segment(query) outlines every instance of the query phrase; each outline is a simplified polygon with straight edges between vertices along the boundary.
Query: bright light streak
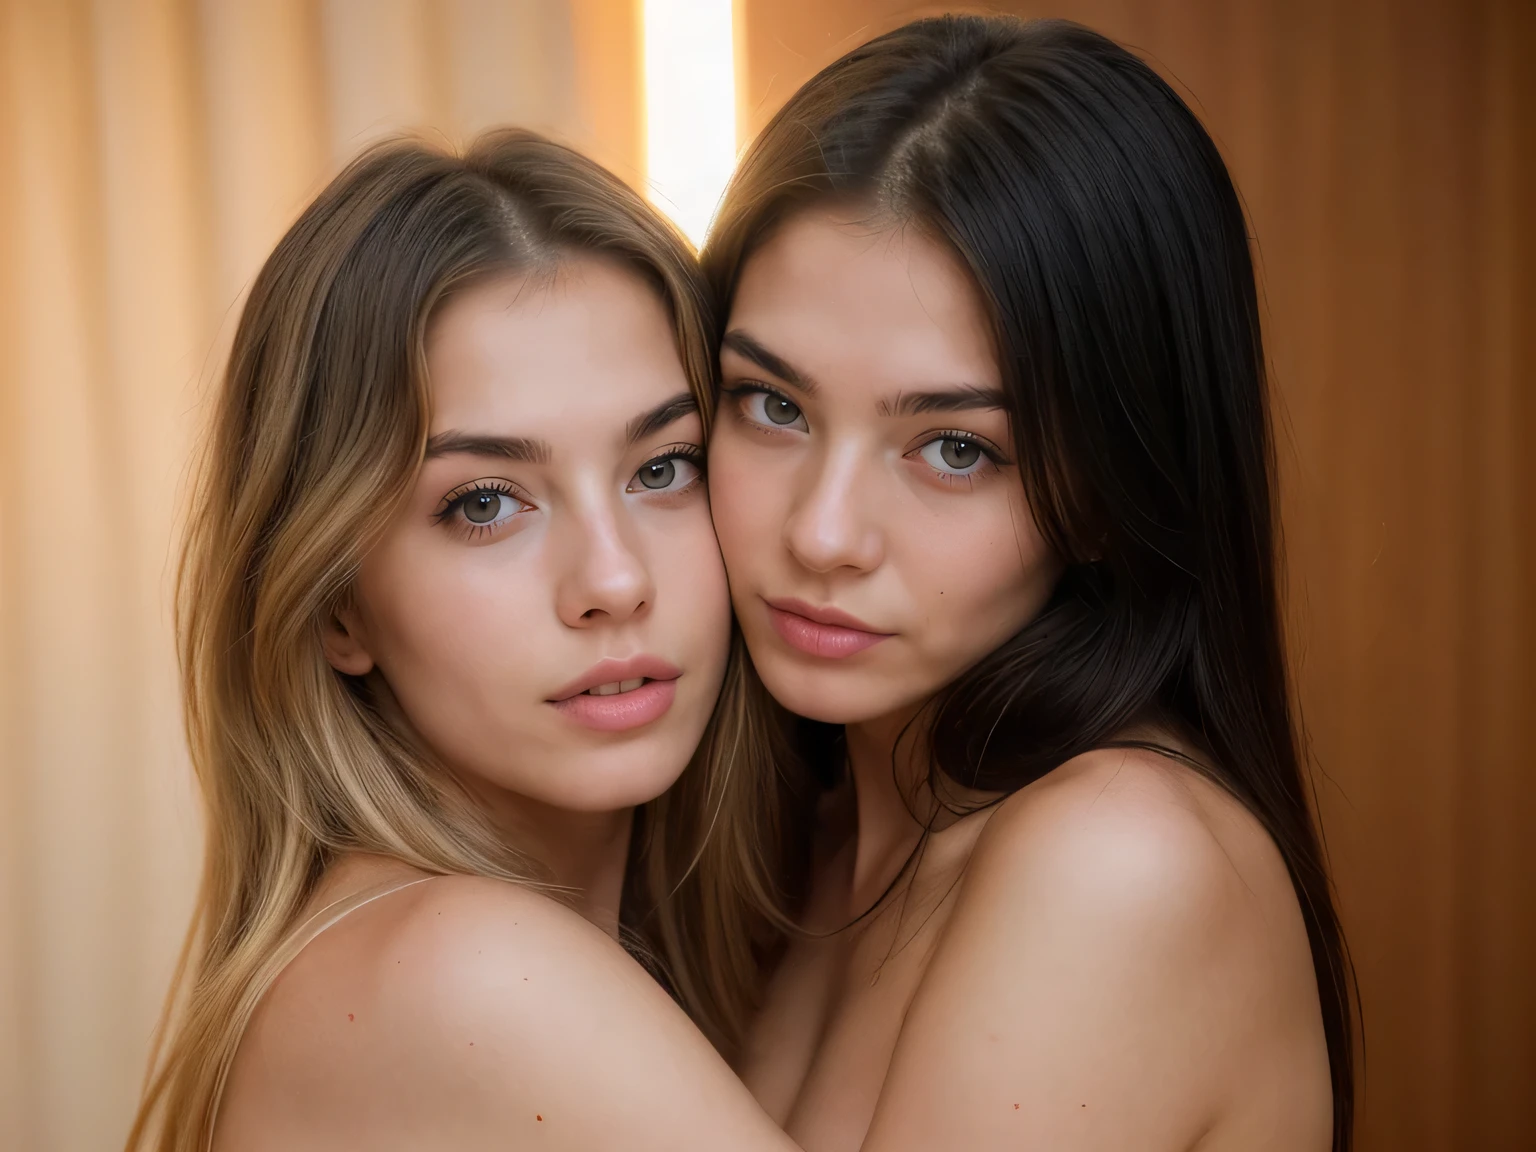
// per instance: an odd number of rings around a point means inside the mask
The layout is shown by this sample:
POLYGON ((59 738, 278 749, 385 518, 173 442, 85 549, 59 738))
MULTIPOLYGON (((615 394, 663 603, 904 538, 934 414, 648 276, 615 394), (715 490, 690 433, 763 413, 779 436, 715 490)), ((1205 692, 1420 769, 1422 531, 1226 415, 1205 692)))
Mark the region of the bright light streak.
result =
POLYGON ((736 114, 732 0, 643 0, 643 53, 647 178, 651 201, 669 215, 696 245, 701 245, 734 164, 736 148, 736 114))

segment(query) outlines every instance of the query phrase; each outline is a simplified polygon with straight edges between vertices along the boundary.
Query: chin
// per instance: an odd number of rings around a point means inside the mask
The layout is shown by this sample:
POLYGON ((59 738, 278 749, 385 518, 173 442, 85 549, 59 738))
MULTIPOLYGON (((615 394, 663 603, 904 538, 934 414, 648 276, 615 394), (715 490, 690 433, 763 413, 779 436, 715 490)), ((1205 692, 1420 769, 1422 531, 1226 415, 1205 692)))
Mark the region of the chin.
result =
POLYGON ((792 713, 810 720, 839 725, 855 724, 878 718, 895 710, 901 703, 893 704, 889 687, 875 678, 851 669, 830 669, 825 667, 809 670, 791 661, 773 658, 757 665, 758 674, 765 687, 777 702, 792 713))
POLYGON ((573 752, 560 767, 553 794, 542 797, 547 803, 572 811, 589 812, 615 811, 648 803, 664 793, 680 779, 697 746, 697 739, 690 742, 667 740, 628 741, 606 748, 573 752))

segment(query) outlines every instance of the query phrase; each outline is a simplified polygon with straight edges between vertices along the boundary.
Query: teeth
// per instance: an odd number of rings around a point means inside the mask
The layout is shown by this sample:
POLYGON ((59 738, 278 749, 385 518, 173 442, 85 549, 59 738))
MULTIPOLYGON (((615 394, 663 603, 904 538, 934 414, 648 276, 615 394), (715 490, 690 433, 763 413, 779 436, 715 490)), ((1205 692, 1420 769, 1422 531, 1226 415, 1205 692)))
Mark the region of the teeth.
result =
POLYGON ((588 690, 586 694, 597 696, 606 696, 636 690, 645 683, 645 678, 641 677, 597 686, 588 690))

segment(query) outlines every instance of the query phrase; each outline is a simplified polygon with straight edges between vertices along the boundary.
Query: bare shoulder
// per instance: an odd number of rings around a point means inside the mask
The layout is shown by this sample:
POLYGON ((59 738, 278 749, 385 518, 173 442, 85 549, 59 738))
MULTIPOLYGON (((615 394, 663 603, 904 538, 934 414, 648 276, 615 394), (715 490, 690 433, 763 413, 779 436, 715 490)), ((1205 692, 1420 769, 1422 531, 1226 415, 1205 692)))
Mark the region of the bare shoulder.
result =
MULTIPOLYGON (((670 1107, 684 1115, 663 1070, 690 1073, 698 1093, 710 1094, 717 1124, 737 1126, 746 1146, 777 1147, 757 1130, 766 1121, 704 1038, 651 977, 615 941, 558 901, 535 890, 491 879, 445 876, 396 892, 355 911, 311 943, 274 985, 246 1033, 220 1120, 220 1150, 246 1147, 233 1136, 242 1129, 262 1132, 251 1148, 281 1141, 294 1148, 366 1143, 372 1147, 419 1146, 424 1142, 468 1148, 551 1142, 572 1148, 608 1146, 619 1117, 670 1107), (272 1104, 281 1102, 284 1115, 274 1122, 272 1104)), ((657 1119, 656 1138, 686 1148, 696 1138, 657 1119)))
POLYGON ((325 1019, 326 1013, 314 1014, 316 997, 334 999, 328 1018, 341 1031, 370 1031, 370 1016, 388 1013, 392 1026, 388 1039, 400 1043, 403 1058, 439 1059, 450 1053, 440 1050, 458 1024, 473 1020, 479 1027, 540 1027, 542 1018, 578 1001, 589 980, 598 976, 634 985, 638 994, 647 991, 646 977, 614 941, 570 909, 535 889, 488 878, 446 875, 392 894, 357 910, 314 940, 283 974, 269 995, 274 1012, 303 1003, 312 1019, 325 1019))
POLYGON ((1079 914, 1098 907, 1107 915, 1183 932, 1193 919, 1215 930, 1241 928, 1250 913, 1260 920, 1296 905, 1284 860, 1256 817, 1221 787, 1190 768, 1146 750, 1114 748, 1086 753, 1003 801, 979 837, 967 878, 976 887, 1025 885, 1043 909, 1065 902, 1079 914))
POLYGON ((558 1012, 583 998, 592 979, 616 980, 642 994, 661 991, 615 941, 560 901, 535 889, 488 878, 457 876, 437 878, 394 896, 378 910, 376 924, 362 925, 356 942, 339 941, 349 963, 371 973, 380 994, 404 1010, 416 1010, 438 1021, 467 1018, 483 1022, 493 1018, 536 1026, 544 1015, 558 1012))
POLYGON ((1258 819, 1224 788, 1188 766, 1141 749, 1102 749, 1083 755, 1005 800, 978 838, 964 881, 979 922, 1002 910, 1019 931, 1074 936, 1108 963, 1129 965, 1123 977, 1147 990, 1155 985, 1171 997, 1181 992, 1232 1029, 1262 1030, 1284 1018, 1318 1011, 1311 953, 1301 909, 1283 856, 1258 819), (1237 1010, 1237 1005, 1263 1005, 1273 1012, 1237 1010))
MULTIPOLYGON (((301 1128, 327 1133, 350 1113, 375 1118, 382 1125, 431 1125, 421 1106, 442 1093, 458 1115, 492 1109, 517 1110, 523 1053, 540 1049, 563 1011, 580 1010, 582 983, 628 982, 622 950, 574 912, 534 890, 481 877, 439 877, 388 894, 354 910, 310 942, 276 979, 248 1026, 221 1110, 220 1135, 244 1128, 250 1111, 257 1129, 268 1125, 273 1100, 282 1100, 301 1128), (489 1057, 507 1065, 503 1090, 477 1099, 474 1069, 489 1057)), ((646 995, 635 980, 634 995, 646 995)))
POLYGON ((970 1102, 960 1143, 976 1149, 1015 1147, 1189 1149, 1326 1148, 1331 1114, 1327 1058, 1306 930, 1283 859, 1258 821, 1222 789, 1193 770, 1144 751, 1113 749, 1081 756, 997 805, 976 837, 952 908, 905 1020, 867 1147, 882 1152, 905 1152, 954 1135, 955 1115, 930 1104, 946 1094, 919 1090, 936 1083, 970 1102))

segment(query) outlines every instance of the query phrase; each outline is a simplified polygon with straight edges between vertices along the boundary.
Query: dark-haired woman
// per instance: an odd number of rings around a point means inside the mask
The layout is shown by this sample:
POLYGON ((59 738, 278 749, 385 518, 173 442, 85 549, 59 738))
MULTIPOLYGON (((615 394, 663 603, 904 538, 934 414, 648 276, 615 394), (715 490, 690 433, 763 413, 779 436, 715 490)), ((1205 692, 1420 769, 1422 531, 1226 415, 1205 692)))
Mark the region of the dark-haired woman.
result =
POLYGON ((913 24, 851 52, 799 90, 751 148, 730 188, 704 258, 723 317, 722 395, 709 457, 712 507, 743 636, 766 689, 805 724, 800 753, 821 776, 793 933, 740 1066, 757 1098, 805 1149, 1347 1149, 1353 1091, 1347 965, 1304 784, 1282 646, 1271 444, 1254 280, 1242 207, 1215 146, 1192 113, 1148 65, 1076 25, 948 17, 913 24))

